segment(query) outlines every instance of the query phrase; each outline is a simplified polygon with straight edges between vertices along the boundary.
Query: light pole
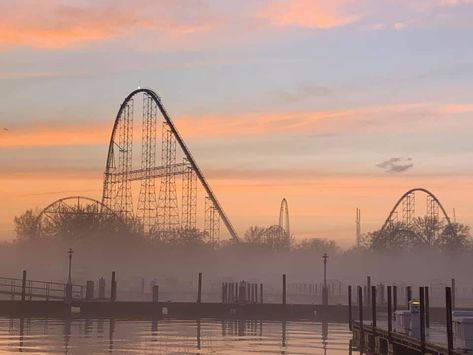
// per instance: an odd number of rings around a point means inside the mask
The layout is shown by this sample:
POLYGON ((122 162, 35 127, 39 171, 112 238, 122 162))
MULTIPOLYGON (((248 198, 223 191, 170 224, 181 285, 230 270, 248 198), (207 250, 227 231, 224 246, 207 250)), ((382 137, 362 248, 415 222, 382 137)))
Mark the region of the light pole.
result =
POLYGON ((68 269, 68 278, 66 286, 66 296, 65 294, 66 303, 71 303, 72 299, 72 285, 71 272, 72 256, 74 252, 73 252, 72 248, 69 248, 68 255, 69 260, 68 269))
POLYGON ((72 249, 73 248, 69 248, 68 254, 69 256, 69 260, 68 275, 68 279, 67 283, 70 284, 72 283, 71 278, 71 268, 72 256, 74 252, 72 249))
POLYGON ((322 304, 324 305, 328 305, 328 291, 327 284, 326 269, 328 256, 327 253, 324 253, 322 257, 324 264, 324 279, 322 293, 322 304))

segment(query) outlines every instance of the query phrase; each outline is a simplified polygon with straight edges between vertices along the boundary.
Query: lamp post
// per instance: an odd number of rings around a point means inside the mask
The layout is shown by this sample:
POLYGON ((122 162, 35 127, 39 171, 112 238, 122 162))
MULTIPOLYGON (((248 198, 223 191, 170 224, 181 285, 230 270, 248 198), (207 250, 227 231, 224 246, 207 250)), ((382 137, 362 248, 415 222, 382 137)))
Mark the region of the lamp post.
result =
POLYGON ((324 305, 328 305, 328 291, 327 284, 326 269, 328 256, 327 253, 324 253, 322 257, 324 264, 324 279, 322 293, 322 304, 324 305))
POLYGON ((65 297, 66 303, 70 304, 72 301, 72 287, 71 270, 72 260, 72 256, 74 252, 71 247, 70 249, 69 247, 68 256, 69 260, 68 269, 68 278, 66 286, 66 293, 65 297))

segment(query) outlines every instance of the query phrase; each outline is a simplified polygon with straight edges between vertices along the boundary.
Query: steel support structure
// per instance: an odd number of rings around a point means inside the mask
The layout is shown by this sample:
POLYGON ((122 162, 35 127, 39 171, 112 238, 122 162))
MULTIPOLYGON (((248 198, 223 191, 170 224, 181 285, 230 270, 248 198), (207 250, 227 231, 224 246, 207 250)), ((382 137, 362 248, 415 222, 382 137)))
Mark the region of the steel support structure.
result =
MULTIPOLYGON (((206 203, 204 214, 204 226, 213 240, 218 236, 220 218, 234 241, 238 241, 237 234, 186 145, 161 102, 159 96, 152 90, 139 88, 128 95, 121 105, 115 120, 109 145, 104 181, 102 200, 103 205, 125 218, 137 217, 142 223, 145 232, 175 231, 181 228, 195 228, 197 224, 197 180, 205 191, 206 203), (141 166, 133 169, 133 124, 134 106, 137 94, 143 94, 143 120, 141 130, 142 137, 141 166), (132 181, 140 181, 140 188, 134 215, 131 185, 132 181), (178 197, 175 177, 180 175, 182 179, 182 195, 178 197), (184 163, 177 163, 176 152, 178 144, 180 148, 179 153, 184 155, 184 163), (157 166, 159 148, 161 148, 161 165, 157 166), (160 185, 159 193, 156 197, 156 185, 158 177, 160 185), (161 143, 158 139, 159 135, 158 130, 162 121, 161 143)), ((289 223, 286 230, 289 234, 289 223)))
POLYGON ((156 164, 156 144, 157 139, 156 135, 157 125, 157 107, 151 96, 145 93, 143 96, 143 103, 142 140, 141 168, 145 174, 141 180, 141 184, 138 202, 137 213, 143 225, 143 231, 147 236, 156 229, 157 207, 155 184, 155 178, 151 174, 156 164))
POLYGON ((402 203, 402 221, 403 223, 408 225, 412 223, 415 217, 415 192, 412 192, 406 196, 402 203))
POLYGON ((197 176, 192 168, 188 163, 187 159, 184 157, 184 162, 187 166, 184 174, 182 174, 182 210, 181 227, 184 229, 195 229, 197 220, 197 176))
POLYGON ((210 241, 212 243, 219 239, 220 227, 220 220, 218 212, 214 205, 209 197, 206 197, 205 202, 205 211, 204 228, 204 232, 207 234, 210 241))
POLYGON ((427 194, 426 203, 426 216, 432 221, 438 221, 439 219, 439 206, 435 199, 431 196, 427 194))
POLYGON ((165 169, 165 173, 161 181, 157 210, 157 227, 158 231, 165 232, 176 230, 180 227, 179 220, 178 202, 177 197, 175 175, 172 170, 172 168, 176 163, 176 141, 172 131, 167 122, 163 122, 162 127, 162 165, 165 169))
POLYGON ((117 135, 109 148, 109 158, 107 162, 108 168, 105 173, 103 197, 103 204, 126 218, 130 217, 133 212, 133 207, 131 183, 127 176, 131 170, 132 164, 133 130, 134 100, 130 99, 122 109, 117 125, 114 132, 117 135), (114 158, 118 156, 118 162, 114 158))

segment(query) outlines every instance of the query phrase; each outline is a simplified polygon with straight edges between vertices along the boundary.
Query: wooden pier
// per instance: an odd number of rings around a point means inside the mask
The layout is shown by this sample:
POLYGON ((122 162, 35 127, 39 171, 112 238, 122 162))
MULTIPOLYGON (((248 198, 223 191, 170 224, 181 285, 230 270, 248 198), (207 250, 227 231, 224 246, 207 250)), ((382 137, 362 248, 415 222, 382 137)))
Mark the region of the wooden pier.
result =
POLYGON ((467 354, 467 352, 458 349, 449 351, 447 347, 428 342, 422 343, 420 339, 402 333, 392 332, 379 327, 373 328, 372 324, 361 324, 358 322, 353 322, 352 326, 353 338, 352 345, 361 352, 366 352, 370 351, 376 354, 399 354, 408 355, 415 354, 452 355, 467 354))

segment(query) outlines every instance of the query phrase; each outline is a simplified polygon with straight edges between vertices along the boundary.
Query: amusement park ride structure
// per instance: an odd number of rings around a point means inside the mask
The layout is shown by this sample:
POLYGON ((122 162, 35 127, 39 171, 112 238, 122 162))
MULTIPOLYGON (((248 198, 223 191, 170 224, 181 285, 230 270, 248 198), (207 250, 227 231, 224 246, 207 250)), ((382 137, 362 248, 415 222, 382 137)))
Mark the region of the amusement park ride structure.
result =
POLYGON ((39 218, 38 225, 46 218, 52 218, 53 214, 66 213, 72 210, 76 202, 80 205, 88 203, 98 206, 96 210, 88 208, 87 213, 113 213, 125 220, 132 218, 139 221, 145 234, 152 237, 183 230, 192 230, 201 228, 211 240, 219 239, 219 224, 222 220, 231 239, 238 242, 238 235, 218 200, 164 107, 159 96, 151 89, 139 88, 128 95, 121 105, 115 119, 110 140, 104 176, 103 192, 101 202, 92 199, 80 197, 67 197, 54 202, 44 209, 39 218), (199 200, 199 191, 204 200, 199 200), (133 185, 139 181, 139 188, 133 185))
MULTIPOLYGON (((153 237, 159 237, 168 233, 183 231, 202 230, 211 242, 220 239, 220 220, 223 222, 230 238, 234 241, 239 241, 237 233, 216 197, 210 186, 164 107, 159 96, 151 89, 139 88, 129 94, 121 104, 115 119, 109 144, 104 176, 103 192, 101 201, 79 196, 62 198, 48 205, 40 214, 37 221, 40 235, 45 225, 54 220, 57 216, 74 213, 85 214, 111 214, 123 221, 132 219, 139 222, 144 234, 153 237)), ((414 221, 416 213, 415 192, 426 194, 426 217, 438 220, 440 210, 449 227, 451 221, 444 208, 435 195, 423 188, 416 188, 406 192, 396 203, 382 227, 381 233, 397 223, 400 215, 404 224, 410 224, 414 221)), ((290 236, 289 214, 287 201, 284 197, 280 204, 279 224, 269 228, 279 236, 290 236)), ((361 241, 360 220, 360 210, 357 208, 357 244, 361 241)))

